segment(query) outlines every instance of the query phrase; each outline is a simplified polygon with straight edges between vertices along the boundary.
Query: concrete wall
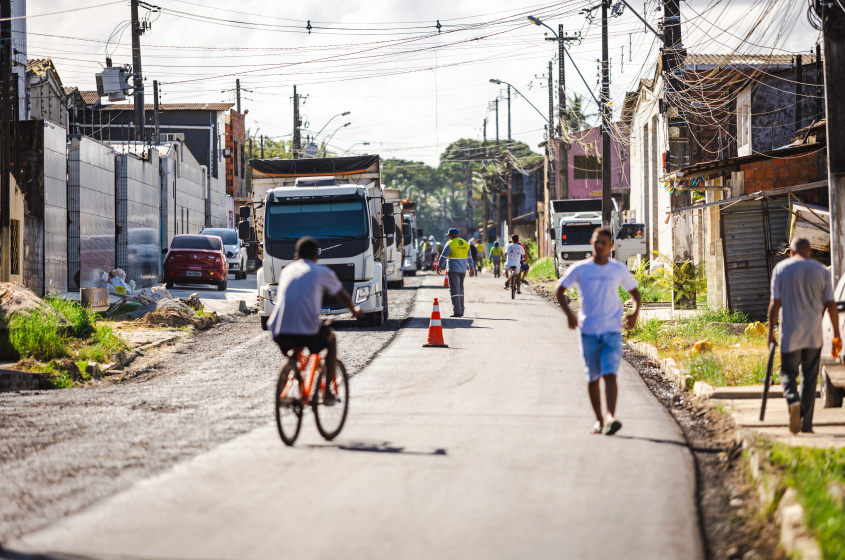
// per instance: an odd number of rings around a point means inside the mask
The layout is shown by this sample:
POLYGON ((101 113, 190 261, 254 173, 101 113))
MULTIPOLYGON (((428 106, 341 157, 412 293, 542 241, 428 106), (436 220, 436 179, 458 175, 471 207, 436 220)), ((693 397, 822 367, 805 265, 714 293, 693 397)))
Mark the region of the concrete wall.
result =
POLYGON ((66 130, 54 124, 45 122, 44 133, 44 281, 45 291, 65 292, 68 288, 67 268, 68 262, 67 244, 68 226, 67 199, 67 163, 66 130))
POLYGON ((160 231, 159 196, 159 159, 157 151, 151 149, 149 162, 131 154, 117 154, 116 159, 115 195, 116 199, 117 231, 116 266, 125 270, 128 280, 134 280, 137 287, 146 287, 157 283, 159 276, 159 264, 161 252, 159 238, 160 231))

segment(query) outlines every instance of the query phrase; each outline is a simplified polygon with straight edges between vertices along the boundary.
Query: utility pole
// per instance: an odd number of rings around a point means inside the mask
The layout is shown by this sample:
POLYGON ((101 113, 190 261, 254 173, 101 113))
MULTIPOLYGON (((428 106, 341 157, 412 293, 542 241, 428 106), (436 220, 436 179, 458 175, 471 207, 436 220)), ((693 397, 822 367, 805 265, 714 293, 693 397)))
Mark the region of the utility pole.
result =
POLYGON ((507 103, 508 115, 507 119, 508 145, 508 149, 510 149, 510 143, 512 142, 511 125, 511 88, 508 84, 507 93, 507 103))
POLYGON ((555 142, 554 111, 554 90, 553 63, 549 61, 548 68, 549 72, 548 76, 549 82, 548 86, 549 94, 549 115, 548 136, 546 144, 546 151, 548 164, 547 175, 547 182, 546 195, 543 200, 544 208, 544 213, 547 205, 549 193, 554 192, 557 198, 557 190, 554 185, 555 181, 554 166, 553 162, 556 149, 555 142))
POLYGON ((139 0, 131 0, 132 55, 133 63, 134 87, 134 109, 135 131, 135 142, 144 142, 145 107, 144 100, 143 73, 141 59, 140 36, 143 34, 144 30, 139 21, 138 9, 139 7, 139 0))
POLYGON ((236 78, 236 109, 238 113, 241 113, 241 95, 240 80, 236 78))
POLYGON ((487 124, 488 120, 486 116, 483 122, 483 156, 484 160, 488 159, 488 155, 487 134, 487 124))
POLYGON ((606 227, 610 226, 612 213, 611 182, 611 145, 610 132, 611 120, 609 70, 608 32, 608 14, 609 0, 602 0, 601 6, 602 16, 602 73, 601 96, 602 138, 602 224, 606 227))
POLYGON ((467 229, 468 233, 472 226, 473 221, 472 214, 473 209, 472 200, 472 161, 467 161, 467 172, 466 195, 466 207, 467 229))
POLYGON ((823 68, 821 56, 821 45, 817 42, 815 59, 816 65, 816 77, 815 100, 815 116, 813 121, 820 121, 824 116, 822 103, 824 94, 823 83, 823 68))
POLYGON ((0 58, 0 71, 0 81, 0 142, 0 194, 0 280, 6 282, 10 281, 11 271, 11 231, 10 217, 11 195, 10 191, 11 153, 11 139, 12 109, 18 110, 17 103, 13 103, 11 97, 11 82, 12 78, 11 67, 12 48, 11 41, 11 0, 1 0, 0 5, 0 36, 0 58))
POLYGON ((496 154, 497 160, 500 155, 500 146, 499 123, 499 100, 498 96, 495 100, 495 117, 496 139, 496 154))
POLYGON ((802 109, 803 99, 802 95, 803 67, 802 55, 797 53, 796 60, 797 67, 796 68, 795 95, 795 118, 794 131, 796 132, 803 127, 801 125, 802 121, 802 109))
POLYGON ((513 176, 510 165, 510 157, 508 153, 506 161, 506 167, 507 195, 508 229, 508 236, 513 235, 513 223, 512 190, 513 176))
POLYGON ((264 159, 265 155, 264 154, 264 135, 261 135, 260 140, 260 153, 261 159, 264 159))
POLYGON ((833 282, 836 286, 845 271, 845 194, 845 97, 841 94, 845 84, 845 11, 833 4, 827 4, 821 16, 823 23, 825 86, 829 194, 831 215, 831 228, 830 233, 833 282))
POLYGON ((482 168, 482 243, 484 255, 487 255, 489 241, 488 228, 489 211, 488 210, 488 197, 485 168, 489 155, 487 139, 487 126, 488 120, 486 116, 483 123, 483 150, 484 158, 482 168))
POLYGON ((294 104, 293 123, 294 128, 293 135, 293 147, 292 145, 293 158, 296 159, 300 157, 301 143, 300 129, 301 123, 299 112, 299 97, 296 86, 294 84, 294 91, 293 100, 294 104))
POLYGON ((153 83, 154 107, 154 144, 158 144, 160 141, 160 123, 159 119, 160 115, 159 108, 159 100, 158 81, 154 79, 153 83))

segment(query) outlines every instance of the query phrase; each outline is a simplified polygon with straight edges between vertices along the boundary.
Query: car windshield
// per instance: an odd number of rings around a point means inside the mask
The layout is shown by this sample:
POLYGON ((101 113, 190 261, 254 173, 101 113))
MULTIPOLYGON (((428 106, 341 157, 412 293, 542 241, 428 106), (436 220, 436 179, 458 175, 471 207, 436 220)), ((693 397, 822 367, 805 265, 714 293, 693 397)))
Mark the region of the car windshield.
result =
POLYGON ((594 224, 571 224, 561 226, 561 245, 589 245, 593 231, 598 227, 594 224))
POLYGON ((410 245, 412 242, 412 233, 410 229, 410 219, 404 219, 404 224, 408 224, 408 233, 403 235, 404 245, 410 245))
POLYGON ((316 238, 335 238, 354 239, 366 237, 368 233, 367 217, 362 197, 351 200, 323 201, 295 201, 271 203, 267 209, 267 238, 274 240, 294 241, 304 236, 310 236, 316 238))
POLYGON ((173 238, 172 247, 174 249, 215 250, 220 250, 220 240, 211 237, 203 236, 182 236, 173 238))
POLYGON ((202 235, 211 235, 220 237, 225 245, 237 245, 239 242, 237 231, 232 229, 218 228, 203 229, 200 233, 202 235))

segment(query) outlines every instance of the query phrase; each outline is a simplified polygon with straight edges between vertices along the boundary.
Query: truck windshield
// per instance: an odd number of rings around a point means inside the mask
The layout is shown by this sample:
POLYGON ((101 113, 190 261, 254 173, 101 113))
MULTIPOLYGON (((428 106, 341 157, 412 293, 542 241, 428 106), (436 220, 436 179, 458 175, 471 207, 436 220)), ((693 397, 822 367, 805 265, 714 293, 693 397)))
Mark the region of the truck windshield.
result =
POLYGON ((404 234, 403 237, 404 245, 410 245, 412 242, 412 233, 410 228, 411 224, 410 219, 406 218, 402 221, 408 225, 408 233, 404 234))
POLYGON ((368 235, 368 224, 363 199, 326 201, 297 201, 272 203, 267 206, 267 239, 295 241, 304 236, 310 236, 318 239, 327 238, 357 239, 368 235))
POLYGON ((567 224, 561 226, 561 245, 589 245, 593 232, 598 226, 594 224, 567 224))

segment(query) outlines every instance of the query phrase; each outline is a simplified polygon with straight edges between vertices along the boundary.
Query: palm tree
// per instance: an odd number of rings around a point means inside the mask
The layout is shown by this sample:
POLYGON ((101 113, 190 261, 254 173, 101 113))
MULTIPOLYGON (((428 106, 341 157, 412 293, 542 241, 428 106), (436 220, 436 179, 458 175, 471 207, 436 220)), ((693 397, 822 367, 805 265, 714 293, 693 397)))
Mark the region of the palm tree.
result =
POLYGON ((568 108, 567 112, 568 116, 570 129, 574 131, 579 131, 591 128, 593 123, 598 115, 595 113, 584 113, 584 98, 577 93, 573 93, 572 97, 568 101, 568 108))

